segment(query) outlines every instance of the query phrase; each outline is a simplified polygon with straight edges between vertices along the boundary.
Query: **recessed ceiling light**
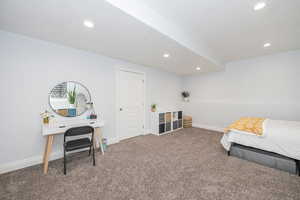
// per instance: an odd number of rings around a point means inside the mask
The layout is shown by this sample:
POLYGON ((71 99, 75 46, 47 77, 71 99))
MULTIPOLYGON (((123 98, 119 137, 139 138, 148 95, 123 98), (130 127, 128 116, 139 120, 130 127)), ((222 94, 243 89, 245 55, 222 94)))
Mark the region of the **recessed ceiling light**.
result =
POLYGON ((202 69, 200 67, 196 67, 196 70, 200 71, 202 69))
POLYGON ((170 55, 166 53, 162 56, 165 58, 168 58, 170 55))
POLYGON ((94 28, 94 23, 92 21, 86 20, 85 20, 83 24, 87 27, 90 28, 94 28))
POLYGON ((266 43, 263 45, 266 49, 266 47, 270 47, 271 45, 271 43, 266 43))
POLYGON ((253 8, 255 11, 263 9, 266 5, 266 3, 264 2, 259 2, 255 4, 253 8))

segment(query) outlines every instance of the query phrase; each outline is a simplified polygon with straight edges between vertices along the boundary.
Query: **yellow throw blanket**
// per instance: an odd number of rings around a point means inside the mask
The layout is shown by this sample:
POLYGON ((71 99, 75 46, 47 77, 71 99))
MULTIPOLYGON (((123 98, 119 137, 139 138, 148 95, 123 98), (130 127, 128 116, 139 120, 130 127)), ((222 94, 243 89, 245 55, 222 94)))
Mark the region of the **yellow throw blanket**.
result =
POLYGON ((262 136, 263 134, 263 123, 265 119, 266 118, 243 117, 236 121, 226 128, 225 127, 224 133, 228 133, 231 129, 240 130, 238 131, 243 131, 255 134, 255 135, 262 136))

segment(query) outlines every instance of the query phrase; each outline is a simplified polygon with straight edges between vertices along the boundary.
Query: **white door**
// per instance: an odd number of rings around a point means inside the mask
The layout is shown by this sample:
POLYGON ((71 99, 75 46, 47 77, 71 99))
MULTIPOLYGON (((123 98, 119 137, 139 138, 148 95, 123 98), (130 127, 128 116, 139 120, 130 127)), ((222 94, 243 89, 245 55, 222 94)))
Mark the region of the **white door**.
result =
POLYGON ((119 107, 120 105, 119 112, 119 138, 120 140, 140 135, 144 133, 144 74, 137 73, 125 71, 120 71, 119 78, 119 107))

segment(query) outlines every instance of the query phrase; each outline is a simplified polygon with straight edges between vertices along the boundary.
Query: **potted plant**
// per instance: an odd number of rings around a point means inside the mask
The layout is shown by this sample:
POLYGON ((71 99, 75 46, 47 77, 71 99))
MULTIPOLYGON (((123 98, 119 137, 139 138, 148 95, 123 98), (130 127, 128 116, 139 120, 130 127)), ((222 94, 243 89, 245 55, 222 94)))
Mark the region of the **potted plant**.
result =
POLYGON ((183 98, 184 101, 186 102, 190 101, 189 100, 190 93, 187 91, 183 91, 181 94, 183 98))
POLYGON ((46 111, 40 114, 43 120, 44 125, 45 124, 49 124, 50 114, 47 110, 46 111))
POLYGON ((68 100, 70 104, 70 106, 71 108, 75 108, 74 103, 75 105, 76 97, 76 87, 75 85, 73 91, 68 91, 68 100))
POLYGON ((152 104, 151 106, 151 110, 152 112, 156 112, 157 106, 156 104, 152 104))

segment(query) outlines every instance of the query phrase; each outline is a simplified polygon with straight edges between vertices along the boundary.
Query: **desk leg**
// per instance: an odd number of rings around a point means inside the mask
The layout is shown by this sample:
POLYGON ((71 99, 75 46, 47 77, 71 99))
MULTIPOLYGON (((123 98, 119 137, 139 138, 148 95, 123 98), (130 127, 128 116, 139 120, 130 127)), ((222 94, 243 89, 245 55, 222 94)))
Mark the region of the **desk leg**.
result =
POLYGON ((44 155, 43 162, 44 163, 43 170, 44 174, 47 174, 48 170, 48 167, 49 157, 51 153, 53 141, 54 136, 52 135, 48 135, 47 138, 47 142, 46 142, 44 155))
POLYGON ((102 140, 102 136, 100 128, 95 128, 94 142, 95 148, 99 148, 99 144, 100 144, 100 148, 101 148, 102 155, 104 155, 104 150, 102 140), (96 142, 97 141, 99 142, 96 142))

